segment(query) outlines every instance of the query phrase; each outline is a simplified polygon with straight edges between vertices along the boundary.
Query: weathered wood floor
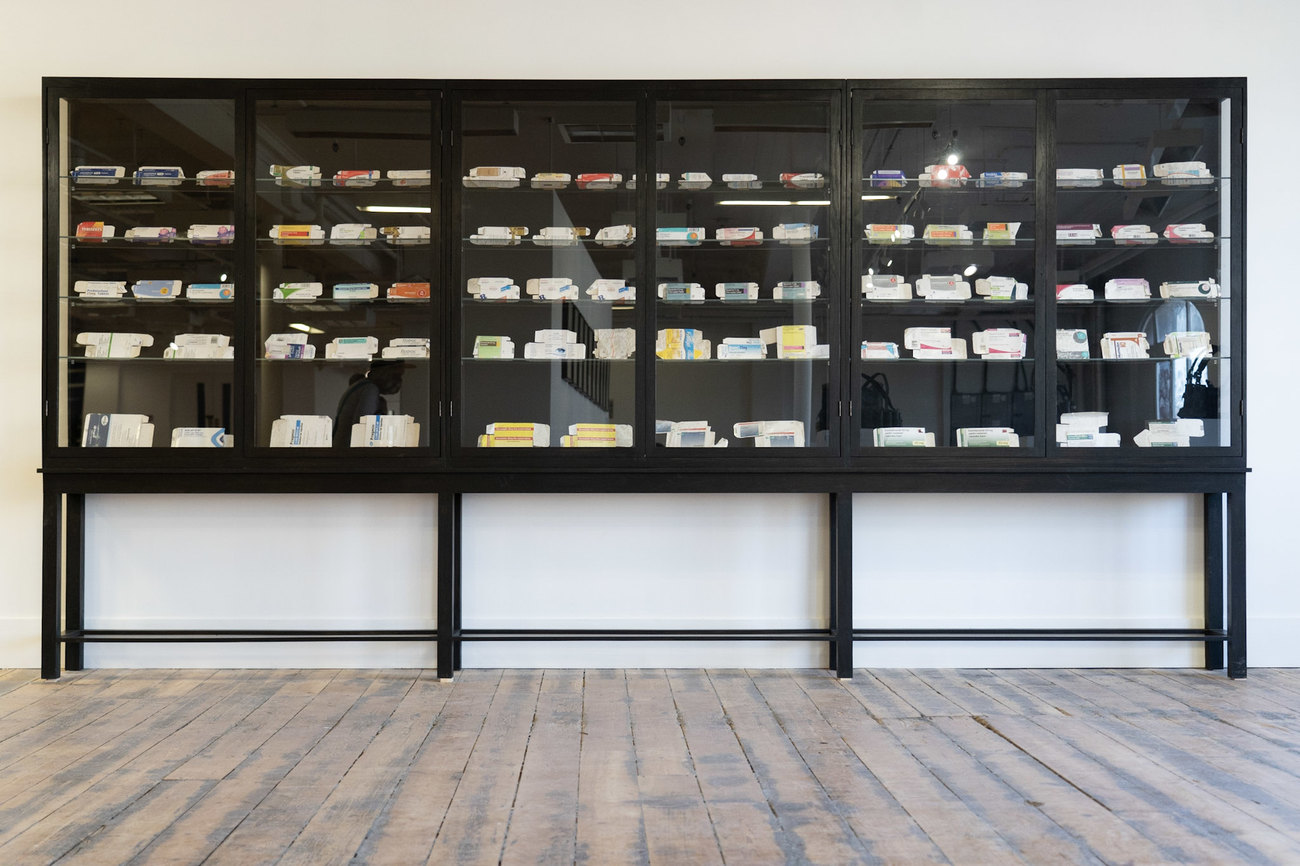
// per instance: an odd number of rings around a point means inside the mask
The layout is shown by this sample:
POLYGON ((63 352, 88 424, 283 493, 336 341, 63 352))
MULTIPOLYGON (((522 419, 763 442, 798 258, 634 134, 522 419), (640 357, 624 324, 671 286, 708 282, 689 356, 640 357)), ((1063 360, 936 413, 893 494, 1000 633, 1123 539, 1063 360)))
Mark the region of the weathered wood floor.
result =
POLYGON ((709 863, 1200 864, 1300 864, 1300 670, 1258 670, 1243 682, 1194 671, 864 671, 845 683, 821 671, 463 671, 454 683, 441 683, 428 671, 89 671, 45 684, 30 670, 0 671, 0 864, 248 864, 709 863))

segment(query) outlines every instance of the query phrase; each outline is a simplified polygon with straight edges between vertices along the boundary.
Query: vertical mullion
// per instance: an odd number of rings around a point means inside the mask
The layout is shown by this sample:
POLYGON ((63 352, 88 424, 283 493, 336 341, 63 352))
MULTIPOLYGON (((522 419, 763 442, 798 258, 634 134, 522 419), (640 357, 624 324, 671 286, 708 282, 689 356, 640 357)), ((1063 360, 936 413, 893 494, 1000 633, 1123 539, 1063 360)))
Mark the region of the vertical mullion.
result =
POLYGON ((256 423, 255 414, 260 383, 256 381, 257 369, 254 360, 259 354, 256 349, 259 288, 257 284, 255 146, 256 141, 254 99, 253 93, 247 88, 240 90, 236 97, 236 189, 241 193, 236 196, 235 215, 237 254, 235 264, 235 349, 233 382, 237 392, 233 402, 237 409, 235 450, 238 456, 249 456, 256 447, 256 423))
POLYGON ((863 166, 861 127, 865 96, 860 96, 856 90, 848 89, 847 93, 848 105, 844 135, 849 143, 845 147, 844 170, 847 206, 839 236, 846 241, 842 260, 847 262, 846 290, 841 309, 847 320, 842 332, 846 337, 843 383, 841 389, 844 411, 841 421, 841 441, 846 463, 861 455, 861 430, 859 398, 859 348, 862 337, 862 309, 860 281, 864 266, 862 258, 861 201, 861 177, 863 166))
POLYGON ((44 336, 41 364, 42 432, 43 454, 47 456, 58 447, 60 431, 68 429, 68 420, 65 416, 66 408, 59 399, 60 389, 57 378, 60 366, 56 360, 62 335, 58 327, 61 294, 71 294, 71 285, 64 285, 64 277, 57 265, 58 236, 62 233, 59 225, 64 201, 62 187, 66 181, 62 179, 59 157, 61 139, 68 133, 58 125, 60 97, 50 92, 48 84, 43 83, 43 121, 45 180, 45 193, 43 205, 43 223, 44 227, 42 317, 44 336), (51 399, 55 404, 51 415, 51 399))
POLYGON ((637 263, 637 358, 637 404, 642 413, 637 426, 637 456, 652 458, 655 453, 655 385, 654 354, 656 321, 654 313, 656 276, 654 272, 656 261, 655 213, 656 197, 657 113, 658 95, 642 88, 638 95, 640 131, 636 163, 638 228, 637 263))
POLYGON ((1055 226, 1056 222, 1056 114, 1057 100, 1055 91, 1040 91, 1036 97, 1035 114, 1037 152, 1035 163, 1036 184, 1035 211, 1035 251, 1036 255, 1035 304, 1037 325, 1035 329, 1034 354, 1039 359, 1035 365, 1034 385, 1038 395, 1036 417, 1037 456, 1042 456, 1055 451, 1056 395, 1055 335, 1057 324, 1057 309, 1055 300, 1056 268, 1055 226))
POLYGON ((1245 355, 1247 290, 1246 285, 1246 187, 1245 166, 1246 110, 1244 84, 1229 102, 1232 113, 1229 168, 1232 187, 1229 201, 1232 265, 1232 284, 1231 294, 1235 296, 1228 305, 1233 319, 1229 324, 1233 338, 1234 354, 1239 356, 1232 361, 1232 372, 1227 381, 1234 389, 1227 409, 1231 414, 1229 428, 1235 437, 1230 444, 1232 450, 1244 460, 1246 455, 1246 424, 1245 409, 1246 362, 1245 355))
POLYGON ((447 436, 445 451, 449 460, 454 460, 465 446, 461 441, 459 421, 461 372, 460 347, 463 343, 463 300, 461 284, 464 228, 462 224, 462 186, 457 181, 460 150, 465 146, 463 134, 457 141, 456 131, 462 128, 465 93, 461 91, 449 91, 446 100, 444 127, 446 139, 441 161, 443 188, 441 199, 445 212, 441 221, 446 245, 444 253, 444 280, 447 287, 445 308, 448 326, 443 331, 447 338, 443 351, 446 368, 445 382, 448 388, 440 405, 443 415, 443 429, 447 436))
POLYGON ((431 455, 440 459, 447 454, 444 405, 447 393, 448 366, 445 362, 445 331, 439 324, 450 320, 449 298, 454 295, 455 284, 446 277, 446 251, 450 242, 444 217, 447 211, 443 194, 445 174, 442 161, 445 150, 446 128, 443 91, 436 90, 428 95, 430 116, 430 146, 429 161, 431 180, 429 204, 433 210, 430 225, 432 240, 428 263, 431 287, 438 287, 438 299, 431 299, 429 311, 432 320, 426 322, 430 339, 429 412, 428 448, 431 455))
POLYGON ((853 152, 848 104, 849 92, 847 82, 828 96, 829 108, 830 163, 834 180, 831 211, 829 266, 834 269, 827 290, 834 293, 828 311, 834 326, 831 330, 840 355, 830 365, 830 378, 826 393, 828 425, 834 418, 833 435, 828 430, 828 445, 846 468, 850 458, 849 444, 850 404, 847 385, 854 355, 851 325, 853 304, 853 266, 852 203, 857 194, 858 183, 850 156, 853 152), (837 401, 833 416, 831 400, 837 401))

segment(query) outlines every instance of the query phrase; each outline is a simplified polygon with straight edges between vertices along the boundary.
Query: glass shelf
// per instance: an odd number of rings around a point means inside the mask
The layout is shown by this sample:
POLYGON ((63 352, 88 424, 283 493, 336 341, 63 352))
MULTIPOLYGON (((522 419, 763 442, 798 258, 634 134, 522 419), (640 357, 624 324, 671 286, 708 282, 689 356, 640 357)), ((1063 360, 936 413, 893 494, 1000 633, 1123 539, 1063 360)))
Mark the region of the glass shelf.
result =
POLYGON ((1144 185, 1136 186, 1127 186, 1119 184, 1108 178, 1103 180, 1097 186, 1085 186, 1058 183, 1054 186, 1058 193, 1074 194, 1079 193, 1100 193, 1146 195, 1168 195, 1172 193, 1208 193, 1217 192, 1226 187, 1231 178, 1226 177, 1212 178, 1209 182, 1183 181, 1166 181, 1156 178, 1148 178, 1144 185))
POLYGON ((1203 250, 1218 250, 1230 241, 1230 237, 1218 237, 1203 242, 1181 241, 1174 241, 1162 238, 1160 240, 1147 243, 1126 243, 1107 238, 1099 239, 1092 243, 1082 242, 1056 241, 1056 249, 1060 253, 1106 251, 1130 251, 1136 253, 1154 251, 1167 251, 1172 249, 1203 250))
POLYGON ((966 310, 982 314, 993 313, 1001 311, 1031 312, 1035 311, 1035 300, 1030 299, 1011 301, 980 301, 972 300, 956 302, 952 301, 881 301, 861 300, 859 312, 865 315, 887 314, 908 315, 941 315, 957 313, 966 310))
POLYGON ((416 358, 408 357, 388 359, 376 355, 371 358, 325 358, 321 357, 306 359, 301 358, 289 359, 276 359, 261 357, 254 358, 255 363, 262 365, 309 367, 323 366, 327 367, 368 366, 376 362, 397 362, 416 365, 428 365, 432 359, 428 357, 420 357, 416 358))
POLYGON ((554 307, 569 304, 581 305, 585 304, 619 310, 635 310, 635 304, 622 300, 618 301, 588 298, 584 297, 576 299, 540 299, 531 297, 515 299, 486 299, 470 297, 461 297, 461 304, 490 308, 495 307, 554 307))
POLYGON ((216 253, 225 250, 233 250, 234 242, 217 244, 201 243, 192 243, 182 237, 172 241, 129 241, 122 238, 115 238, 104 240, 85 240, 69 235, 59 235, 58 241, 72 244, 78 251, 85 250, 102 249, 118 251, 125 250, 150 250, 161 249, 216 253))
POLYGON ((783 299, 762 298, 751 300, 729 301, 713 298, 702 300, 681 301, 656 298, 657 303, 660 307, 677 308, 693 308, 706 307, 712 310, 725 309, 733 309, 737 311, 755 310, 756 309, 783 310, 795 305, 821 305, 831 303, 832 299, 824 294, 816 298, 787 300, 783 299))
POLYGON ((805 250, 825 251, 830 249, 830 239, 821 239, 799 243, 789 243, 766 238, 760 242, 726 242, 713 239, 703 239, 697 243, 687 244, 656 242, 656 246, 660 251, 669 250, 697 250, 706 249, 711 251, 724 250, 744 251, 748 250, 770 252, 774 250, 790 249, 794 251, 805 250))
POLYGON ((683 365, 729 365, 740 366, 760 364, 775 366, 780 365, 811 364, 815 363, 829 365, 831 360, 822 358, 770 358, 700 359, 668 359, 656 358, 656 363, 675 367, 683 365))
POLYGON ((303 302, 275 299, 264 297, 262 303, 302 312, 329 312, 370 307, 382 309, 386 311, 401 310, 408 308, 412 311, 428 312, 431 299, 419 300, 389 300, 384 298, 360 299, 335 299, 323 297, 313 302, 303 302))
POLYGON ((1055 359, 1056 363, 1060 363, 1076 365, 1095 365, 1140 366, 1164 363, 1185 362, 1191 364, 1200 364, 1203 360, 1213 363, 1230 361, 1231 357, 1223 355, 1211 356, 1184 356, 1178 357, 1156 356, 1145 358, 1097 358, 1077 359, 1059 358, 1055 359))
MULTIPOLYGON (((479 196, 479 195, 496 196, 515 194, 541 195, 546 194, 578 194, 585 195, 608 194, 635 194, 638 190, 625 188, 626 180, 613 188, 580 188, 572 181, 563 188, 532 188, 527 178, 515 187, 468 187, 458 182, 462 195, 479 196)), ((624 178, 629 176, 624 172, 624 178)))
POLYGON ((1102 298, 1091 300, 1056 300, 1057 307, 1097 308, 1114 307, 1155 307, 1174 301, 1186 301, 1201 304, 1216 305, 1221 301, 1231 301, 1232 297, 1224 295, 1217 298, 1185 297, 1174 298, 1122 299, 1107 300, 1102 298))
POLYGON ((928 366, 935 365, 967 365, 984 363, 1009 366, 1020 363, 1033 363, 1036 359, 1032 357, 1016 358, 982 358, 977 356, 962 358, 946 358, 924 359, 902 357, 895 359, 859 359, 864 366, 884 365, 905 367, 916 365, 928 366))
POLYGON ((505 251, 514 253, 522 251, 540 252, 547 251, 572 251, 580 249, 587 252, 621 253, 629 257, 635 255, 635 245, 607 245, 598 243, 590 239, 584 239, 572 242, 558 243, 535 243, 530 238, 516 244, 487 244, 477 243, 466 237, 461 240, 463 249, 468 252, 479 251, 495 253, 505 251))
POLYGON ((327 240, 316 243, 278 243, 268 238, 260 238, 255 242, 259 251, 282 250, 303 250, 337 252, 375 252, 430 251, 433 246, 432 242, 423 242, 392 244, 376 240, 369 243, 332 243, 327 240))
POLYGON ((69 187, 75 200, 78 193, 112 192, 148 194, 152 196, 161 193, 183 192, 230 193, 236 190, 236 181, 219 184, 211 184, 203 183, 193 178, 185 178, 176 183, 166 184, 136 184, 129 175, 114 182, 79 182, 68 175, 58 175, 60 182, 69 187))
POLYGON ((462 356, 460 360, 464 363, 485 364, 509 364, 513 363, 535 365, 560 363, 575 364, 629 364, 635 362, 635 358, 618 359, 586 358, 541 358, 531 359, 518 357, 514 358, 479 358, 462 356))
POLYGON ((1018 185, 981 185, 976 177, 967 179, 965 183, 954 186, 934 184, 923 185, 916 179, 909 179, 896 186, 877 186, 868 178, 861 178, 861 195, 873 197, 863 201, 881 201, 876 196, 904 195, 920 193, 928 194, 932 193, 946 195, 977 194, 982 195, 1008 193, 1014 194, 1021 193, 1032 196, 1036 185, 1035 179, 1031 178, 1017 182, 1018 185))
POLYGON ((869 252, 875 250, 906 253, 919 251, 931 254, 950 250, 993 250, 1004 249, 1010 251, 1032 251, 1036 243, 1034 238, 1018 238, 1012 241, 985 241, 980 238, 965 242, 933 243, 924 241, 919 238, 907 243, 879 243, 861 237, 858 242, 869 252))
MULTIPOLYGON (((736 182, 747 184, 742 187, 732 187, 720 180, 714 180, 705 186, 696 186, 682 187, 679 180, 670 180, 665 188, 655 190, 656 196, 668 196, 680 194, 725 194, 728 198, 734 194, 738 197, 752 196, 757 197, 770 193, 782 193, 775 198, 812 199, 819 199, 818 193, 824 194, 832 188, 833 178, 823 174, 824 182, 817 186, 790 186, 781 181, 761 180, 750 182, 736 182)), ((738 174, 755 172, 733 172, 738 174)))
POLYGON ((271 192, 341 195, 383 195, 387 201, 394 195, 402 195, 421 198, 427 201, 433 196, 433 186, 429 182, 421 186, 397 185, 385 178, 369 186, 336 186, 329 177, 324 177, 316 184, 280 184, 273 178, 256 178, 255 187, 259 195, 271 192))
POLYGON ((59 355, 56 360, 73 362, 108 363, 125 363, 135 365, 158 364, 172 364, 189 366, 206 365, 233 365, 233 358, 177 358, 171 359, 154 356, 141 356, 133 358, 91 357, 76 355, 59 355))
POLYGON ((234 298, 220 299, 194 299, 179 297, 167 300, 142 299, 126 296, 119 298, 87 298, 80 295, 71 295, 61 294, 56 296, 58 300, 80 304, 90 307, 139 306, 154 309, 164 309, 172 307, 193 305, 208 306, 233 305, 234 298))

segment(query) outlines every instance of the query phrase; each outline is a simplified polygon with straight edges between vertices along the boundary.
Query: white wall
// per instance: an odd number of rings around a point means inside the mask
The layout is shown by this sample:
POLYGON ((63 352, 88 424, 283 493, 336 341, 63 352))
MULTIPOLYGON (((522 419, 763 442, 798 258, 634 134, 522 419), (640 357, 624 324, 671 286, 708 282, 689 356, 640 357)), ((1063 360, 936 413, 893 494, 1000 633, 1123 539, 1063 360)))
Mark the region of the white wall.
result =
MULTIPOLYGON (((1265 173, 1268 160, 1287 159, 1300 131, 1292 105, 1300 15, 1296 4, 1253 0, 1180 2, 1169 26, 1135 15, 1132 3, 1046 4, 1021 0, 987 8, 966 3, 758 2, 497 2, 491 19, 509 23, 480 39, 485 5, 418 2, 271 4, 232 0, 207 25, 190 20, 173 2, 117 2, 91 26, 76 26, 72 7, 29 3, 7 9, 0 54, 0 368, 0 550, 0 666, 37 665, 40 579, 39 366, 41 155, 40 76, 660 78, 1249 76, 1249 272, 1252 276, 1249 459, 1250 662, 1254 665, 1300 665, 1300 581, 1294 580, 1290 485, 1298 479, 1286 423, 1294 423, 1294 366, 1272 335, 1291 324, 1292 290, 1274 275, 1293 273, 1292 241, 1280 234, 1293 212, 1290 183, 1265 173)), ((1143 621, 1190 622, 1198 612, 1195 503, 1185 497, 998 498, 1005 571, 981 566, 988 593, 971 594, 949 621, 1031 615, 1062 624, 1105 613, 1143 621), (1114 609, 1098 599, 1131 598, 1134 608, 1114 609), (1044 587, 1029 600, 1022 593, 1032 578, 1044 587)), ((115 583, 93 588, 93 613, 106 623, 135 612, 192 621, 215 615, 253 620, 265 611, 234 586, 215 614, 210 584, 174 595, 168 571, 212 543, 211 517, 220 525, 214 561, 239 558, 238 576, 260 592, 284 579, 275 556, 286 502, 225 496, 206 501, 98 497, 91 505, 90 571, 115 583), (122 546, 140 514, 164 517, 146 545, 122 546), (164 583, 167 604, 135 604, 156 597, 164 583)), ((683 531, 665 521, 663 499, 618 499, 627 547, 639 551, 632 584, 638 594, 662 579, 662 568, 704 560, 719 568, 764 549, 777 558, 757 570, 761 592, 718 583, 681 610, 682 618, 736 616, 740 622, 820 616, 808 593, 824 590, 825 563, 815 551, 826 525, 818 498, 760 499, 730 511, 727 533, 700 532, 699 515, 724 515, 738 503, 731 497, 682 501, 683 531), (790 568, 810 571, 813 582, 790 581, 790 568)), ((521 508, 554 518, 573 502, 610 514, 604 497, 507 498, 469 502, 467 585, 528 606, 516 610, 529 626, 585 596, 578 584, 558 581, 552 597, 525 576, 541 561, 551 572, 582 548, 524 521, 521 508), (474 546, 504 524, 513 526, 510 545, 474 546)), ((301 497, 288 510, 323 531, 294 533, 307 546, 323 536, 369 538, 398 522, 402 531, 387 553, 395 578, 386 590, 401 603, 358 612, 364 622, 426 611, 431 499, 408 497, 379 514, 368 502, 301 497)), ((957 555, 985 537, 989 508, 964 497, 858 497, 858 562, 904 563, 925 542, 936 515, 965 533, 957 555), (868 520, 869 506, 887 509, 884 518, 868 520)), ((1186 649, 1163 647, 983 647, 954 644, 935 647, 859 647, 858 663, 943 664, 1180 664, 1194 661, 1186 649)), ((205 648, 163 653, 147 648, 95 648, 94 664, 139 663, 425 664, 408 649, 205 648)), ((894 582, 871 610, 860 587, 855 614, 867 625, 878 616, 933 617, 955 578, 934 572, 894 582)), ((806 647, 645 647, 650 664, 817 664, 806 647)), ((471 646, 466 661, 484 664, 622 664, 633 659, 608 646, 471 646)), ((311 584, 322 618, 349 611, 350 582, 322 568, 311 584)), ((601 587, 619 625, 673 613, 601 587)), ((488 598, 471 596, 467 616, 486 615, 488 598)))

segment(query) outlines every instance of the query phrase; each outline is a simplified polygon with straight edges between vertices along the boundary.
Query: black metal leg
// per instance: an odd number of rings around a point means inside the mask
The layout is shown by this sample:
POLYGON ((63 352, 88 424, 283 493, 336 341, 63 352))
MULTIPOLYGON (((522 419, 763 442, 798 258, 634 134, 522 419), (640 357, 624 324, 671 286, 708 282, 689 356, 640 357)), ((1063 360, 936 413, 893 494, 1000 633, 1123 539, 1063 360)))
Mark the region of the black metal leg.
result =
POLYGON ((42 677, 46 679, 56 679, 61 676, 60 641, 60 623, 62 612, 63 500, 62 493, 51 490, 47 482, 43 496, 43 537, 41 661, 42 677))
POLYGON ((459 533, 459 493, 442 493, 437 496, 438 504, 437 607, 437 672, 440 679, 452 679, 456 668, 456 650, 458 641, 457 614, 458 609, 456 572, 458 563, 459 533))
POLYGON ((838 678, 851 678, 853 670, 852 539, 852 493, 830 493, 830 617, 832 634, 830 656, 830 664, 838 678))
MULTIPOLYGON (((1224 529, 1223 492, 1204 493, 1203 533, 1204 537, 1204 625, 1206 629, 1224 629, 1224 550, 1223 541, 1224 529)), ((1205 643, 1205 669, 1210 670, 1224 669, 1224 644, 1217 641, 1205 643)))
MULTIPOLYGON (((67 494, 65 501, 65 538, 64 617, 65 629, 69 632, 81 632, 84 628, 85 552, 85 494, 67 494)), ((70 671, 80 671, 84 669, 84 643, 73 642, 66 645, 64 652, 64 668, 70 671)))
POLYGON ((452 575, 453 589, 453 670, 459 672, 462 668, 462 642, 461 638, 462 620, 461 582, 462 572, 462 547, 461 543, 462 521, 462 493, 449 494, 453 497, 454 523, 453 571, 452 575))
POLYGON ((1227 611, 1228 627, 1227 658, 1227 675, 1234 679, 1246 677, 1247 669, 1246 565, 1246 542, 1245 483, 1243 478, 1240 485, 1227 493, 1227 570, 1227 611))
POLYGON ((828 497, 829 520, 828 545, 828 626, 831 632, 828 649, 828 665, 830 670, 838 670, 838 644, 836 627, 838 622, 838 555, 837 544, 838 536, 836 520, 836 495, 832 492, 828 497))

